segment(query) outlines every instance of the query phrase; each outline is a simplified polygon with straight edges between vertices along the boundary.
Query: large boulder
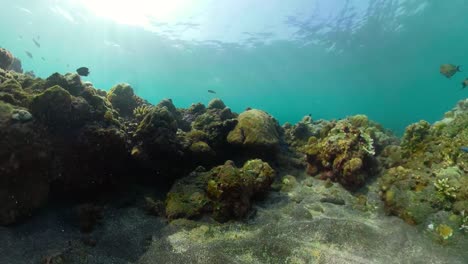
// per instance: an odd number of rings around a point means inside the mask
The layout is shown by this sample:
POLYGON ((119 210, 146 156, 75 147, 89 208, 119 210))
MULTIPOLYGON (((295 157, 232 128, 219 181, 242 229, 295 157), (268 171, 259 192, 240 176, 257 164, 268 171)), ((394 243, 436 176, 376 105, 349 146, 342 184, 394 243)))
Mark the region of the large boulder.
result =
POLYGON ((72 97, 70 93, 66 90, 59 86, 54 86, 49 88, 42 93, 38 95, 32 100, 31 107, 32 112, 35 117, 45 124, 53 128, 58 128, 68 126, 72 117, 72 97))
POLYGON ((279 126, 276 120, 265 112, 260 110, 252 109, 239 114, 237 126, 227 135, 227 141, 231 144, 249 148, 274 149, 280 144, 280 137, 279 126))
POLYGON ((14 60, 14 58, 12 54, 7 50, 3 48, 0 48, 0 69, 7 70, 9 69, 12 64, 14 60))
POLYGON ((77 96, 83 91, 84 87, 84 86, 81 81, 81 79, 79 75, 75 73, 68 73, 64 75, 62 75, 58 73, 55 73, 46 79, 46 87, 51 87, 57 85, 68 91, 71 95, 77 96))
POLYGON ((118 111, 122 116, 127 117, 132 116, 134 109, 138 106, 133 89, 129 84, 123 83, 124 84, 119 84, 115 86, 111 89, 107 95, 107 98, 111 103, 114 108, 118 110, 118 111))

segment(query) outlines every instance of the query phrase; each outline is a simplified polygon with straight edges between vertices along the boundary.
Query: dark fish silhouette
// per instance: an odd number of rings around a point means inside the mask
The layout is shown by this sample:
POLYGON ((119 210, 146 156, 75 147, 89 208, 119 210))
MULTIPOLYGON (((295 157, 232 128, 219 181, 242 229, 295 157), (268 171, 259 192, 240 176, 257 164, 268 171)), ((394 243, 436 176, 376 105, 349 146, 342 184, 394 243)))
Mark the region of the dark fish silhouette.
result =
POLYGON ((208 90, 208 93, 216 94, 217 93, 213 90, 208 90))
POLYGON ((43 57, 40 58, 44 61, 45 61, 45 58, 43 57))
POLYGON ((462 89, 466 88, 468 85, 468 78, 464 78, 466 79, 462 82, 462 89))
POLYGON ((39 48, 40 48, 40 44, 34 39, 32 39, 35 45, 39 48))
POLYGON ((86 67, 81 67, 76 70, 79 75, 82 76, 88 76, 89 74, 90 73, 88 68, 86 67))
POLYGON ((21 35, 18 36, 20 37, 18 38, 23 39, 23 36, 21 35))
POLYGON ((29 58, 33 59, 33 55, 28 51, 25 51, 25 52, 29 58))
POLYGON ((456 74, 457 72, 461 72, 460 66, 458 66, 451 64, 442 64, 440 67, 440 73, 445 76, 445 77, 450 78, 456 74))

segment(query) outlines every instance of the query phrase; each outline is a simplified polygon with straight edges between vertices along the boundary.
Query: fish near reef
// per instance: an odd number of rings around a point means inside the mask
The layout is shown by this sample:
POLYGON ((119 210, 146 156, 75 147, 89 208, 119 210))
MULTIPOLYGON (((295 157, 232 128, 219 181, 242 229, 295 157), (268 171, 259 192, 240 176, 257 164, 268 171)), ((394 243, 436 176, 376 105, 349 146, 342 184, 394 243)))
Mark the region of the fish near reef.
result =
POLYGON ((466 79, 462 82, 462 89, 466 88, 468 85, 468 78, 464 78, 466 79))
POLYGON ((217 93, 213 90, 208 90, 208 93, 216 94, 217 93))
POLYGON ((442 64, 440 67, 440 73, 446 77, 449 78, 453 77, 457 72, 461 72, 460 66, 458 66, 451 64, 442 64))
POLYGON ((25 52, 29 58, 33 59, 33 55, 28 51, 25 51, 25 52))
POLYGON ((468 153, 468 147, 464 146, 459 148, 461 149, 460 150, 463 152, 468 153))
POLYGON ((88 68, 86 67, 81 67, 76 70, 79 75, 82 76, 88 76, 89 74, 90 73, 88 68))

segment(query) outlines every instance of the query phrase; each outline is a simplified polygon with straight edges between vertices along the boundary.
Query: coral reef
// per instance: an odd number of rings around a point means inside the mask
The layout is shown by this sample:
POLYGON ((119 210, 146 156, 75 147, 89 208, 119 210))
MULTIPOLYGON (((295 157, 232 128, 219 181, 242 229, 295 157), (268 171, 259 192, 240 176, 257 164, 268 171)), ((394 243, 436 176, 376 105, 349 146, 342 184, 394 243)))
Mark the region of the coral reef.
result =
MULTIPOLYGON (((378 206, 375 200, 382 199, 387 213, 397 215, 409 223, 427 226, 428 234, 444 245, 458 239, 466 232, 468 224, 468 173, 467 153, 459 149, 468 145, 468 100, 462 101, 440 121, 432 125, 423 120, 408 127, 401 143, 390 133, 363 115, 352 116, 341 120, 312 120, 311 116, 306 116, 296 124, 285 124, 282 128, 273 117, 261 110, 249 109, 239 115, 233 112, 219 99, 213 99, 206 106, 198 102, 187 109, 178 109, 169 98, 154 106, 136 95, 130 85, 120 84, 106 92, 95 88, 92 83, 82 81, 77 74, 70 73, 63 75, 56 73, 44 79, 10 70, 13 62, 9 62, 8 68, 0 70, 0 181, 0 225, 11 225, 33 214, 51 199, 72 198, 83 204, 78 209, 78 223, 82 232, 91 232, 102 219, 102 208, 93 204, 112 191, 126 193, 131 182, 144 183, 148 189, 164 189, 157 197, 167 196, 164 202, 146 195, 139 200, 146 213, 181 223, 187 219, 202 217, 209 221, 211 217, 219 222, 245 218, 252 211, 253 199, 266 192, 296 205, 287 215, 292 218, 314 219, 318 215, 342 208, 373 214, 378 206), (313 177, 298 178, 293 172, 306 172, 313 177), (378 181, 369 181, 370 177, 379 177, 378 181), (269 192, 271 184, 276 192, 269 192), (235 163, 244 165, 240 169, 235 163)), ((85 245, 97 246, 93 237, 83 238, 85 245)))
POLYGON ((176 164, 181 162, 184 155, 183 149, 177 135, 178 125, 176 118, 166 106, 154 106, 139 124, 135 133, 134 138, 135 144, 132 151, 132 156, 146 166, 157 170, 159 174, 169 176, 172 174, 164 173, 169 170, 180 169, 176 164))
POLYGON ((379 126, 369 121, 366 116, 358 115, 341 120, 334 123, 332 128, 321 130, 320 137, 311 136, 304 150, 307 156, 308 165, 307 172, 311 175, 319 174, 322 179, 329 179, 339 182, 348 188, 353 189, 361 187, 370 176, 377 174, 378 167, 376 161, 376 156, 383 147, 391 141, 391 136, 387 135, 379 126))
POLYGON ((32 122, 17 122, 13 119, 15 114, 15 107, 0 100, 0 212, 0 225, 11 224, 21 219, 21 218, 32 214, 34 210, 39 208, 45 204, 47 200, 49 192, 49 169, 48 162, 51 158, 51 152, 48 147, 50 143, 46 136, 45 128, 32 122))
POLYGON ((216 167, 207 172, 202 172, 201 169, 193 172, 188 176, 176 182, 168 194, 166 201, 166 216, 170 219, 181 218, 191 218, 199 216, 204 213, 211 213, 213 217, 219 221, 226 221, 230 219, 237 219, 246 215, 251 206, 251 199, 254 195, 268 190, 274 178, 275 174, 274 170, 266 163, 258 159, 247 161, 242 168, 236 168, 232 161, 227 161, 224 165, 216 167))
POLYGON ((0 69, 0 132, 1 136, 0 161, 0 178, 2 182, 0 189, 2 204, 0 208, 0 224, 11 224, 32 213, 46 203, 50 193, 73 195, 90 198, 99 193, 102 188, 109 188, 124 179, 131 164, 126 134, 120 121, 118 114, 100 92, 90 85, 84 86, 77 74, 54 74, 45 80, 14 72, 6 72, 0 69))
MULTIPOLYGON (((461 151, 460 147, 468 145, 468 100, 461 100, 453 110, 446 113, 444 119, 431 125, 423 120, 407 127, 401 146, 402 159, 394 166, 388 169, 382 176, 381 183, 382 197, 389 213, 400 216, 408 222, 414 224, 424 223, 443 212, 459 215, 468 209, 468 179, 467 175, 468 171, 467 154, 461 151)), ((447 215, 440 224, 447 224, 449 220, 447 215)), ((451 237, 444 234, 444 239, 451 237)), ((457 234, 454 228, 454 236, 457 234)))

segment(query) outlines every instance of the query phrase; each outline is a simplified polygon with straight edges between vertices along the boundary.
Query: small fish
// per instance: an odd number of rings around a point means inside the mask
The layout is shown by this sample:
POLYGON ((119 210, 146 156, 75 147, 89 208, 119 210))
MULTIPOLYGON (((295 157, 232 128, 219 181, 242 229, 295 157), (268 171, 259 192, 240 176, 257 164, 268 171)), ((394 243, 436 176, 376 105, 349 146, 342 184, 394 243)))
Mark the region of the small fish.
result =
POLYGON ((33 59, 33 55, 28 51, 25 51, 25 52, 29 58, 33 59))
POLYGON ((208 93, 216 94, 217 93, 213 90, 208 90, 208 93))
POLYGON ((466 88, 468 85, 468 78, 464 78, 466 79, 462 82, 462 89, 466 88))
POLYGON ((79 75, 82 76, 88 76, 89 74, 90 73, 88 68, 86 67, 81 67, 76 70, 79 75))
POLYGON ((460 147, 460 150, 466 153, 468 153, 468 147, 464 146, 465 147, 460 147))
POLYGON ((70 65, 68 64, 65 66, 70 67, 70 65))
POLYGON ((23 39, 23 36, 21 35, 19 35, 19 39, 23 39))
POLYGON ((39 48, 40 48, 40 44, 34 39, 32 39, 35 45, 39 48))
POLYGON ((44 61, 45 61, 45 58, 43 57, 40 58, 44 61))
POLYGON ((440 67, 440 73, 445 76, 445 77, 450 78, 456 74, 457 72, 461 72, 460 66, 458 66, 451 64, 442 64, 440 67))

